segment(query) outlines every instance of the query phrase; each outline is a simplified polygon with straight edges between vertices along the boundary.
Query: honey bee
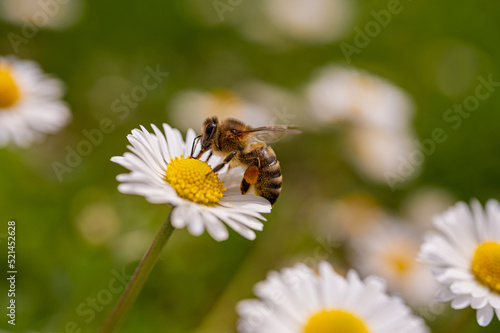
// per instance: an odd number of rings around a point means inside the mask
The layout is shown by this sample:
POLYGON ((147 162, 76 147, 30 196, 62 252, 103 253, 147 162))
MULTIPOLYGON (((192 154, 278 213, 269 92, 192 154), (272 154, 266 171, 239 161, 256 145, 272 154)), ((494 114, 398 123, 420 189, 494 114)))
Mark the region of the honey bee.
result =
POLYGON ((198 155, 192 158, 199 159, 207 150, 225 158, 212 172, 217 172, 229 163, 229 167, 240 166, 247 167, 241 182, 240 191, 245 195, 253 184, 256 194, 268 200, 273 207, 280 194, 282 186, 282 178, 280 165, 272 148, 266 144, 278 141, 287 133, 301 133, 295 126, 279 125, 253 128, 235 119, 228 119, 221 122, 214 116, 205 120, 202 126, 202 134, 196 138, 193 144, 191 155, 192 157, 197 142, 201 140, 201 149, 198 155))

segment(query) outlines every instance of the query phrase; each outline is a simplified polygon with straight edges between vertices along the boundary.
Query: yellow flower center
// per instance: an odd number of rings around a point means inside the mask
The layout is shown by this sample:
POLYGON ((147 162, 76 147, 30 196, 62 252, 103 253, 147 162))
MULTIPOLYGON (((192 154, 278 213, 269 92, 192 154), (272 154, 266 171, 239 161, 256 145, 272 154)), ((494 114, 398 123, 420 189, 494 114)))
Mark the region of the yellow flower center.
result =
POLYGON ((234 117, 242 107, 242 102, 240 97, 234 92, 229 90, 223 89, 216 89, 211 91, 210 105, 209 106, 210 114, 218 114, 220 118, 234 117))
POLYGON ((370 333, 363 321, 349 312, 338 310, 324 310, 311 317, 303 329, 303 333, 370 333))
POLYGON ((500 293, 500 243, 490 241, 492 242, 484 242, 476 248, 472 262, 472 271, 478 281, 493 291, 500 293))
POLYGON ((393 271, 403 275, 409 271, 412 265, 411 264, 407 258, 401 255, 394 254, 388 258, 389 262, 389 263, 393 269, 393 271))
POLYGON ((200 204, 211 205, 218 203, 226 188, 223 187, 224 183, 219 179, 217 174, 212 172, 211 167, 205 162, 191 158, 184 158, 182 154, 179 158, 171 159, 167 166, 165 179, 176 191, 179 196, 183 198, 200 204))
POLYGON ((0 108, 6 108, 11 106, 17 102, 19 98, 19 91, 17 86, 11 74, 11 70, 8 66, 0 64, 0 108))

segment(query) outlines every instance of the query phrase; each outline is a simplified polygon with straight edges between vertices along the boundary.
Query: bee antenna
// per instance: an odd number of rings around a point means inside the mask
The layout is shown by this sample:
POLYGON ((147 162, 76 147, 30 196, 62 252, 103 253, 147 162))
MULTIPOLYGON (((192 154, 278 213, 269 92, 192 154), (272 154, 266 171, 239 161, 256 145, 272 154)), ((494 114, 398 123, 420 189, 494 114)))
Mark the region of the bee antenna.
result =
POLYGON ((199 141, 202 135, 198 135, 198 136, 194 138, 191 151, 191 157, 193 157, 194 152, 196 145, 199 141))

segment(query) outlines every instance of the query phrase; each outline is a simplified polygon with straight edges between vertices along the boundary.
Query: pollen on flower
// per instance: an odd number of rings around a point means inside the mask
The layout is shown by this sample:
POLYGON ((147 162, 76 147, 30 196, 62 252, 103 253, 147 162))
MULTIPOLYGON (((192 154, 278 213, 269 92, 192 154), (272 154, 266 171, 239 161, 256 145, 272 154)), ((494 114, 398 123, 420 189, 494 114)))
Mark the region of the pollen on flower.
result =
POLYGON ((303 333, 332 333, 336 332, 357 333, 370 333, 366 325, 362 320, 349 312, 341 310, 325 310, 313 315, 306 324, 303 330, 303 333))
POLYGON ((19 91, 17 86, 11 74, 11 70, 8 66, 0 64, 0 108, 6 108, 11 106, 17 102, 19 98, 19 91))
POLYGON ((476 248, 472 262, 472 271, 478 281, 482 284, 486 286, 491 290, 497 293, 500 293, 500 243, 489 241, 483 243, 476 248))
POLYGON ((205 162, 191 158, 184 158, 182 154, 179 158, 171 159, 167 166, 165 179, 176 191, 179 196, 183 198, 200 204, 211 205, 218 203, 226 188, 223 187, 224 183, 218 177, 216 173, 213 173, 211 167, 205 162))

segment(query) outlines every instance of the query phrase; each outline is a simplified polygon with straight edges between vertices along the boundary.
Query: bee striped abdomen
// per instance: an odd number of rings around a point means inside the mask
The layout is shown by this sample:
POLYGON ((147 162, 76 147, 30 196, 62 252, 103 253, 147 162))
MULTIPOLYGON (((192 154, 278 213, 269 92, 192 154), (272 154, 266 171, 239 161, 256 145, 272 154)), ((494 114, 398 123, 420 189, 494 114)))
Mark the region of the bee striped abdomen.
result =
POLYGON ((256 193, 270 201, 271 205, 274 205, 281 192, 282 184, 282 178, 280 165, 272 148, 268 146, 263 148, 259 152, 259 156, 260 168, 259 177, 255 186, 256 193))

